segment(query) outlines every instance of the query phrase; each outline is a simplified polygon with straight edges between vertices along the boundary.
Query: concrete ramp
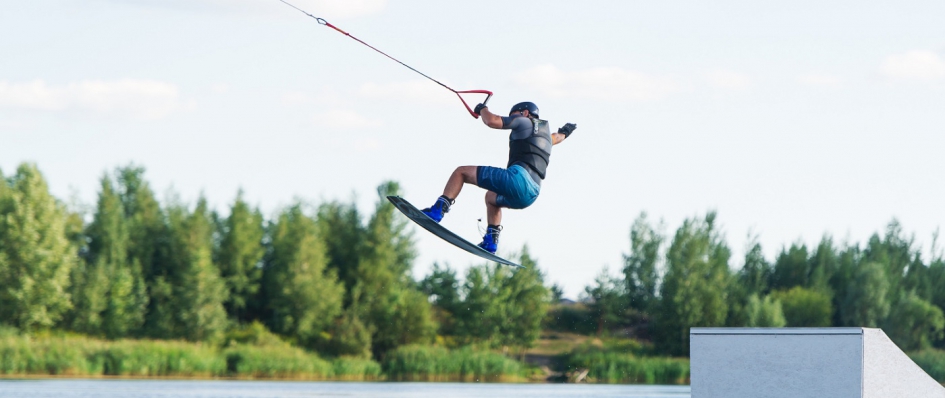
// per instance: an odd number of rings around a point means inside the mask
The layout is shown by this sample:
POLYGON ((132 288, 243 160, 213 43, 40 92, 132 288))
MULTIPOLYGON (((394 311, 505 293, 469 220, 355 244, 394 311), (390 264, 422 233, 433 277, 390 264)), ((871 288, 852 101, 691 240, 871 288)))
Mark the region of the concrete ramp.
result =
POLYGON ((692 328, 690 334, 691 391, 694 398, 945 398, 945 388, 929 376, 895 345, 880 329, 858 328, 692 328))

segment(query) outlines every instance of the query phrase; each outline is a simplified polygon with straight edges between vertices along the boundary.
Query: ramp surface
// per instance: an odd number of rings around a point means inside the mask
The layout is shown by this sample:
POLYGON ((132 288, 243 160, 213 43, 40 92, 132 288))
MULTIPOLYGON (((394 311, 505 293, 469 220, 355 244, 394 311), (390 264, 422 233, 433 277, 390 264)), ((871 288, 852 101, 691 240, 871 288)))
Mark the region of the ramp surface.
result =
POLYGON ((690 333, 692 398, 806 398, 811 397, 864 398, 945 398, 945 388, 929 376, 909 358, 879 329, 857 328, 692 328, 690 333))

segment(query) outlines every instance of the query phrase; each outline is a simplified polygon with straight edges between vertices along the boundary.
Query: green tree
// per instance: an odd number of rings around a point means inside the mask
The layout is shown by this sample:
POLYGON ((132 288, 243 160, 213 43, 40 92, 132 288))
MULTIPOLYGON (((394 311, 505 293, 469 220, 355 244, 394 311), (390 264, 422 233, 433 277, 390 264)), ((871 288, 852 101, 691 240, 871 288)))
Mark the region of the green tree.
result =
POLYGON ((360 287, 355 287, 355 291, 351 292, 352 302, 334 322, 329 331, 331 336, 329 341, 323 346, 322 351, 334 356, 351 356, 365 358, 370 358, 372 354, 372 330, 359 318, 362 311, 360 307, 361 297, 360 287))
POLYGON ((945 316, 940 308, 919 297, 914 293, 909 293, 904 295, 897 301, 884 325, 884 329, 892 340, 902 349, 908 351, 918 350, 930 347, 933 341, 937 341, 943 339, 943 329, 945 329, 945 316))
POLYGON ((320 234, 325 242, 326 252, 329 268, 334 269, 343 283, 348 294, 345 302, 347 307, 351 302, 351 293, 359 280, 358 266, 364 253, 365 240, 367 233, 362 223, 361 216, 353 200, 347 204, 334 201, 321 204, 318 209, 317 220, 320 234))
POLYGON ((463 300, 454 314, 456 335, 464 342, 489 341, 494 340, 499 334, 502 320, 501 316, 500 303, 497 299, 500 288, 500 274, 506 272, 502 267, 474 266, 467 270, 462 287, 463 300))
POLYGON ((157 277, 152 286, 152 298, 161 304, 155 307, 158 311, 149 314, 150 331, 155 337, 168 338, 182 338, 193 341, 215 340, 221 337, 227 326, 226 312, 223 306, 227 294, 225 285, 218 268, 212 261, 214 227, 206 201, 201 197, 192 213, 184 205, 173 203, 168 208, 168 243, 162 261, 163 274, 157 277))
POLYGON ((802 243, 793 243, 788 250, 782 249, 775 262, 773 272, 771 286, 772 290, 782 290, 789 289, 795 286, 809 286, 809 280, 810 268, 808 260, 808 248, 802 243))
POLYGON ((656 299, 659 274, 657 267, 661 248, 665 239, 659 228, 652 227, 647 220, 646 212, 640 214, 633 224, 630 235, 631 250, 629 255, 624 255, 624 263, 623 274, 630 307, 643 314, 646 319, 650 310, 656 299))
POLYGON ((673 355, 687 355, 689 351, 689 328, 697 326, 708 327, 724 325, 728 311, 727 296, 728 286, 731 276, 728 264, 731 254, 715 225, 716 212, 709 212, 704 219, 687 219, 677 231, 667 253, 667 270, 660 291, 659 311, 655 317, 654 334, 654 342, 660 351, 673 355))
POLYGON ((788 290, 773 293, 774 298, 780 301, 784 316, 789 327, 826 327, 831 326, 832 314, 832 310, 831 299, 829 295, 821 291, 796 286, 788 290))
POLYGON ((746 307, 747 319, 745 326, 750 327, 784 327, 787 323, 783 314, 781 302, 775 299, 771 296, 765 296, 764 299, 760 299, 757 294, 751 294, 748 299, 746 307))
POLYGON ((454 322, 453 315, 457 310, 461 303, 459 292, 460 283, 455 270, 448 265, 441 267, 438 263, 434 263, 432 273, 419 282, 419 286, 422 292, 427 295, 434 306, 435 317, 439 325, 440 334, 450 335, 454 335, 454 322))
POLYGON ((21 164, 15 175, 0 184, 5 185, 0 192, 0 319, 5 323, 26 330, 52 327, 61 320, 65 312, 71 308, 71 299, 68 293, 70 273, 78 260, 75 249, 66 236, 66 212, 64 206, 56 201, 49 192, 45 179, 34 164, 21 164))
POLYGON ((889 285, 884 268, 881 264, 874 262, 864 262, 855 269, 849 282, 844 299, 840 308, 842 324, 846 326, 867 327, 878 327, 884 321, 890 310, 890 304, 887 298, 889 285))
POLYGON ((537 262, 532 258, 526 245, 522 250, 520 257, 520 263, 524 268, 513 271, 504 287, 502 296, 505 301, 506 307, 507 324, 509 328, 505 344, 520 348, 524 355, 524 349, 533 347, 535 341, 539 338, 541 330, 541 323, 547 313, 550 296, 550 292, 544 283, 544 275, 538 268, 537 262))
POLYGON ((611 276, 606 267, 595 279, 593 285, 585 287, 585 293, 590 311, 597 320, 597 335, 601 336, 607 326, 613 328, 621 323, 624 319, 627 308, 627 299, 621 281, 611 276))
POLYGON ((165 260, 161 256, 165 254, 168 241, 167 220, 149 184, 144 177, 145 169, 130 165, 116 169, 115 174, 127 224, 129 261, 138 263, 146 280, 149 284, 157 277, 165 274, 166 264, 154 264, 165 260))
POLYGON ((751 237, 748 250, 746 251, 744 265, 738 273, 738 279, 741 285, 751 294, 766 294, 769 290, 769 286, 772 276, 773 271, 770 263, 765 259, 762 247, 756 237, 751 237))
POLYGON ((362 244, 355 275, 355 287, 368 294, 362 295, 360 305, 362 309, 361 319, 372 331, 372 350, 376 356, 400 345, 430 342, 435 335, 436 328, 431 307, 425 295, 417 289, 416 283, 409 274, 416 256, 416 250, 412 234, 408 229, 408 221, 386 200, 387 195, 400 195, 400 188, 397 183, 389 181, 379 185, 377 189, 378 196, 374 211, 364 229, 362 244))
POLYGON ((139 330, 143 323, 148 299, 146 287, 139 263, 128 256, 129 239, 125 213, 119 194, 115 191, 110 177, 106 175, 102 179, 97 208, 93 221, 87 229, 88 245, 87 264, 83 262, 74 274, 73 296, 75 307, 71 324, 74 330, 90 334, 104 335, 111 338, 124 337, 139 330))
POLYGON ((168 273, 172 266, 169 249, 170 235, 168 228, 167 215, 161 207, 144 175, 146 169, 133 165, 129 165, 115 169, 114 175, 117 181, 116 189, 121 199, 127 233, 127 261, 140 269, 147 291, 147 306, 144 312, 145 322, 141 330, 143 335, 155 337, 165 337, 174 336, 173 316, 175 310, 172 306, 173 286, 168 273))
POLYGON ((341 314, 344 287, 338 282, 336 272, 327 268, 324 243, 319 235, 315 221, 304 213, 302 204, 297 203, 282 211, 271 231, 271 248, 266 257, 262 280, 267 313, 267 322, 273 331, 292 338, 302 344, 310 347, 317 344, 337 316, 341 314))
POLYGON ((244 323, 251 320, 253 312, 256 308, 252 308, 259 291, 262 274, 262 260, 266 250, 263 244, 264 230, 263 217, 259 209, 253 209, 244 201, 242 189, 240 190, 228 216, 221 224, 219 234, 221 238, 215 256, 228 291, 228 298, 224 305, 230 317, 244 323))
POLYGON ((469 343, 481 342, 497 347, 515 347, 523 350, 530 347, 539 336, 541 328, 541 322, 547 312, 550 291, 544 286, 544 278, 525 246, 520 257, 524 269, 513 270, 506 266, 496 265, 492 266, 484 265, 471 267, 467 272, 462 289, 463 300, 455 314, 456 330, 457 336, 461 341, 469 343))
POLYGON ((840 259, 832 239, 829 235, 825 235, 820 242, 809 260, 810 265, 809 268, 810 276, 808 286, 816 290, 824 292, 831 296, 834 294, 831 285, 831 280, 838 271, 840 267, 840 259))

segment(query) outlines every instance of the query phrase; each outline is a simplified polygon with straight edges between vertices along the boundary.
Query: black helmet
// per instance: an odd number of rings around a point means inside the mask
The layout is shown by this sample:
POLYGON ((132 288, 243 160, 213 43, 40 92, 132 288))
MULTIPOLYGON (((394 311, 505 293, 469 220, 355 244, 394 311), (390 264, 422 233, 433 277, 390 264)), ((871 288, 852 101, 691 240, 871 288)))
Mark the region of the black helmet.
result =
POLYGON ((539 116, 539 110, 536 104, 532 102, 520 102, 512 107, 509 113, 515 112, 517 111, 528 110, 533 117, 538 118, 539 116))

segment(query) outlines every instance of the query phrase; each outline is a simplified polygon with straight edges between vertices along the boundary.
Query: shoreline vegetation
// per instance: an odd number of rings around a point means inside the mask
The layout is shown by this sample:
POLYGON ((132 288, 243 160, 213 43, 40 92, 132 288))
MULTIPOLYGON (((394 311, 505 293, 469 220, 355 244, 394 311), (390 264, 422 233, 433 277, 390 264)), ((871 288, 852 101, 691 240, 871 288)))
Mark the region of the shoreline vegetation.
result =
POLYGON ((439 346, 409 345, 392 350, 380 361, 351 357, 326 358, 286 343, 262 345, 235 343, 224 346, 195 342, 139 339, 102 340, 79 335, 7 335, 0 338, 0 378, 61 377, 74 378, 283 380, 334 381, 487 382, 571 382, 653 384, 688 384, 688 360, 683 358, 643 357, 585 346, 555 357, 562 371, 556 372, 514 359, 496 351, 466 347, 451 349, 439 346))

